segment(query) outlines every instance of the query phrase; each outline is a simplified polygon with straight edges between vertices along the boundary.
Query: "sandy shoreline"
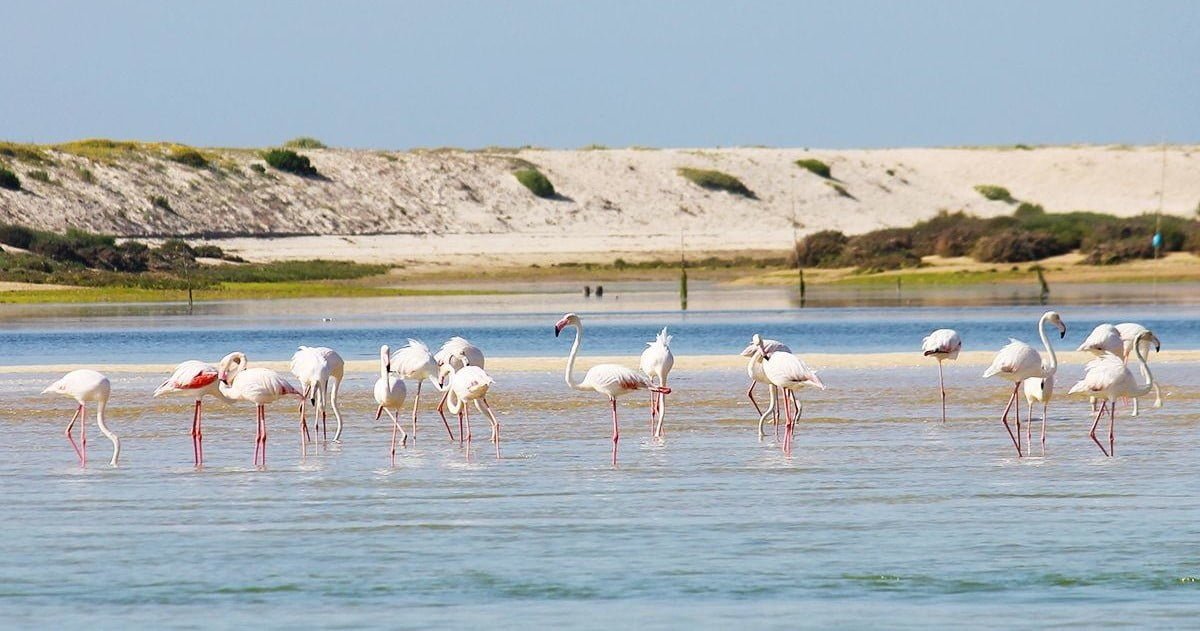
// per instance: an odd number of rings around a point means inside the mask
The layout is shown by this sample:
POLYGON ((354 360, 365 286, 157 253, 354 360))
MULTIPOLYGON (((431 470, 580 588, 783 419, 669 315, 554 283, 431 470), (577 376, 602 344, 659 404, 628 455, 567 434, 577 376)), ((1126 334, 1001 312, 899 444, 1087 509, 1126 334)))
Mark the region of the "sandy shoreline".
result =
MULTIPOLYGON (((937 364, 915 352, 892 352, 888 353, 806 353, 801 356, 814 368, 858 369, 931 367, 937 364)), ((60 364, 0 366, 0 374, 28 374, 63 373, 79 368, 88 367, 116 374, 171 374, 176 364, 146 364, 98 365, 60 364)), ((494 376, 504 372, 558 372, 565 368, 566 357, 492 357, 487 359, 487 368, 494 376)), ((737 355, 678 355, 674 371, 732 369, 744 369, 747 360, 737 355)), ((1165 350, 1152 356, 1151 363, 1183 363, 1200 362, 1200 349, 1192 350, 1165 350)), ((637 358, 630 356, 593 356, 579 358, 575 369, 581 372, 593 365, 601 363, 614 363, 636 368, 637 358)), ((996 351, 992 350, 964 351, 952 365, 960 366, 985 367, 989 365, 996 351)), ((374 373, 379 370, 377 361, 357 360, 345 362, 348 373, 374 373)), ((1075 352, 1058 352, 1060 365, 1083 365, 1090 359, 1091 355, 1075 352)), ((253 365, 272 369, 287 373, 288 361, 256 361, 253 365)))

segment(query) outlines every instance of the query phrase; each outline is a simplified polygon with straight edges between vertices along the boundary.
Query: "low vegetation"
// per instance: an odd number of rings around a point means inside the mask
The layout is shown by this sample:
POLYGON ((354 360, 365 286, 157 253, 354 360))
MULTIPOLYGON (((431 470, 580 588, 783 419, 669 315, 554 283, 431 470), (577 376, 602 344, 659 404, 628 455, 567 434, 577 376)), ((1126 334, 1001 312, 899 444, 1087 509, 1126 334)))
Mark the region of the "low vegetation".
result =
POLYGON ((303 136, 288 141, 282 145, 286 148, 299 149, 324 149, 328 147, 324 143, 317 139, 312 137, 303 136))
POLYGON ((209 165, 209 160, 200 152, 194 149, 185 147, 177 147, 168 156, 168 160, 194 168, 207 168, 209 165))
POLYGON ((40 169, 35 169, 27 172, 28 177, 33 180, 49 184, 53 183, 49 174, 47 171, 40 169))
POLYGON ((832 179, 831 168, 821 160, 809 158, 796 160, 794 164, 820 177, 827 179, 832 179))
POLYGON ((52 161, 46 153, 39 147, 35 145, 7 142, 0 142, 0 156, 11 159, 31 164, 39 165, 52 163, 52 161))
POLYGON ((1087 263, 1103 265, 1154 257, 1152 238, 1161 219, 1162 252, 1185 251, 1200 252, 1200 223, 1173 216, 1156 217, 1150 214, 1126 218, 1090 212, 1046 213, 1040 205, 1022 203, 1012 215, 985 219, 959 212, 942 212, 932 219, 920 222, 909 228, 884 229, 850 237, 838 231, 823 231, 810 234, 796 244, 789 261, 793 266, 825 268, 854 267, 863 273, 920 266, 922 256, 937 255, 947 257, 969 256, 981 262, 1012 263, 1034 261, 1079 250, 1087 263))
POLYGON ((21 183, 19 177, 12 171, 6 167, 0 166, 0 188, 17 191, 17 190, 21 190, 21 183))
POLYGON ((736 177, 719 171, 684 167, 677 170, 678 174, 693 183, 708 190, 721 191, 757 200, 757 196, 736 177))
POLYGON ((973 188, 987 199, 993 201, 1000 201, 1010 203, 1015 203, 1015 200, 1007 189, 1001 186, 993 185, 977 185, 973 188))
POLYGON ((301 155, 289 149, 273 149, 262 153, 263 160, 270 166, 278 170, 294 174, 303 177, 319 177, 319 173, 306 156, 301 155))
POLYGON ((556 197, 556 191, 549 179, 536 168, 524 168, 514 172, 515 178, 536 196, 542 198, 551 199, 556 197))

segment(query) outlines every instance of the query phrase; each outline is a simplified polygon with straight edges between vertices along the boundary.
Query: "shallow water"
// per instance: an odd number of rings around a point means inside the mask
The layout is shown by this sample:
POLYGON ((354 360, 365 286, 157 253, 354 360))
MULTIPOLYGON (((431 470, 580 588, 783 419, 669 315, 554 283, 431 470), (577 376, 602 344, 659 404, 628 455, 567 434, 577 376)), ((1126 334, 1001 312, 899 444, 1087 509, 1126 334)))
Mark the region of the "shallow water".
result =
POLYGON ((997 416, 1005 395, 1003 384, 981 382, 976 368, 949 367, 950 423, 937 422, 936 369, 827 370, 828 392, 808 392, 795 452, 786 457, 771 438, 758 442, 740 370, 674 374, 665 442, 647 439, 645 401, 624 399, 620 467, 610 467, 607 407, 598 397, 566 391, 559 375, 532 372, 501 375, 491 400, 503 422, 501 460, 482 439, 468 453, 451 443, 428 408, 421 417, 419 440, 387 467, 388 429, 372 420, 368 375, 353 375, 344 389, 345 441, 300 455, 294 413, 281 404, 270 408, 269 470, 252 470, 252 410, 212 404, 206 419, 205 470, 192 470, 187 401, 142 399, 160 375, 116 375, 111 424, 124 440, 122 468, 108 469, 109 443, 90 427, 91 468, 80 471, 61 432, 73 404, 33 394, 56 375, 12 374, 3 381, 6 438, 0 449, 7 500, 5 552, 0 558, 0 617, 7 626, 304 627, 319 626, 409 628, 484 626, 698 628, 878 625, 893 628, 929 626, 1190 626, 1200 612, 1196 469, 1200 378, 1191 365, 1173 364, 1155 370, 1166 387, 1166 405, 1137 419, 1118 417, 1116 459, 1105 458, 1087 438, 1086 401, 1060 399, 1052 405, 1047 456, 1018 460, 997 416))

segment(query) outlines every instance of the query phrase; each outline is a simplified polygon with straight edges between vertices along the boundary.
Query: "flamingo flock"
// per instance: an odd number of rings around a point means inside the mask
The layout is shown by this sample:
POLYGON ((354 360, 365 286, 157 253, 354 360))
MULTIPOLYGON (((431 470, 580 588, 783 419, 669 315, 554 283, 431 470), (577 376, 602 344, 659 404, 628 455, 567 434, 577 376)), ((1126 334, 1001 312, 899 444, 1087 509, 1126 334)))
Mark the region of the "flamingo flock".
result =
MULTIPOLYGON (((307 409, 311 407, 322 440, 327 442, 327 410, 332 410, 336 423, 333 442, 340 442, 344 425, 337 398, 345 376, 345 360, 331 348, 300 346, 291 359, 290 371, 301 385, 293 385, 283 374, 264 367, 251 367, 244 352, 230 352, 216 366, 197 360, 184 361, 154 391, 152 396, 179 395, 193 399, 192 437, 194 465, 204 464, 202 420, 204 398, 255 404, 256 414, 254 466, 265 468, 267 440, 266 406, 286 398, 297 397, 302 451, 313 438, 307 423, 307 409)), ((501 425, 486 397, 496 382, 485 370, 485 353, 463 337, 451 337, 435 354, 422 342, 411 338, 396 352, 387 345, 380 346, 378 374, 373 390, 377 421, 386 414, 391 423, 390 460, 395 465, 398 444, 403 449, 416 440, 420 396, 426 379, 441 396, 436 408, 451 441, 471 443, 470 407, 489 421, 497 458, 500 454, 501 425), (407 380, 416 383, 409 433, 402 423, 408 392, 407 380), (446 416, 445 410, 459 418, 457 440, 446 416)), ((1087 394, 1093 402, 1089 436, 1106 456, 1115 456, 1115 414, 1118 401, 1132 400, 1132 416, 1138 416, 1137 399, 1155 392, 1154 407, 1162 407, 1161 393, 1147 362, 1151 346, 1158 352, 1162 344, 1153 332, 1136 323, 1098 325, 1076 350, 1094 355, 1067 394, 1087 394), (1107 446, 1095 434, 1105 412, 1109 417, 1107 446), (1137 375, 1128 366, 1131 354, 1137 362, 1137 375)), ((611 463, 616 466, 621 435, 617 399, 641 390, 649 393, 650 437, 661 441, 674 358, 670 345, 673 338, 664 327, 643 349, 637 370, 613 363, 594 364, 579 379, 574 370, 585 332, 579 315, 567 313, 554 324, 555 338, 568 328, 575 328, 564 372, 566 385, 573 390, 594 392, 607 398, 611 416, 611 463)), ((1000 418, 1020 459, 1032 451, 1033 407, 1041 404, 1041 454, 1045 454, 1047 417, 1059 366, 1057 354, 1045 330, 1052 325, 1063 339, 1068 329, 1059 313, 1047 310, 1035 324, 1045 354, 1012 337, 994 357, 982 378, 1001 378, 1013 385, 1000 418), (1022 441, 1019 395, 1023 392, 1027 403, 1026 432, 1022 441)), ((781 449, 790 455, 803 406, 799 393, 807 387, 823 392, 827 387, 817 373, 785 343, 755 334, 741 352, 750 381, 746 394, 758 415, 758 437, 762 441, 764 422, 785 423, 781 449), (756 385, 767 385, 770 399, 765 410, 753 396, 756 385)), ((112 388, 109 378, 94 370, 80 369, 69 373, 42 391, 71 397, 78 405, 65 431, 82 467, 87 465, 87 407, 94 404, 97 427, 114 444, 110 465, 117 466, 121 449, 120 439, 106 424, 105 414, 112 388), (80 422, 79 443, 73 434, 76 422, 80 422)), ((954 329, 936 329, 922 340, 922 355, 937 360, 941 423, 947 422, 947 393, 942 363, 958 359, 964 341, 954 329)))

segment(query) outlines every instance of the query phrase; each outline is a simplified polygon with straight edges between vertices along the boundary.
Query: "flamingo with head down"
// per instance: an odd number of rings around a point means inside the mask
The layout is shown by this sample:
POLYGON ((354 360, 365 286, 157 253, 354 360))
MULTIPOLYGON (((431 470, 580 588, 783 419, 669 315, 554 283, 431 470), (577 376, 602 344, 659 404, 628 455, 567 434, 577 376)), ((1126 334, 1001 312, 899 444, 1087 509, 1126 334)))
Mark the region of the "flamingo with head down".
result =
POLYGON ((944 386, 943 369, 943 361, 948 360, 956 360, 962 348, 962 341, 960 335, 954 329, 937 329, 923 339, 922 344, 923 355, 927 357, 933 357, 938 361, 939 377, 939 386, 941 398, 942 423, 946 422, 946 391, 944 386))
MULTIPOLYGON (((1087 365, 1084 378, 1071 387, 1068 394, 1085 393, 1104 400, 1094 419, 1089 435, 1106 456, 1115 456, 1115 406, 1118 399, 1129 398, 1136 399, 1149 393, 1154 386, 1154 379, 1140 346, 1135 343, 1133 347, 1145 384, 1138 384, 1132 372, 1119 355, 1107 353, 1090 361, 1087 365), (1108 406, 1110 424, 1108 437, 1110 445, 1108 449, 1097 439, 1095 434, 1099 421, 1105 410, 1108 406)), ((1146 330, 1135 342, 1147 339, 1153 334, 1146 330)))
MULTIPOLYGON (((667 387, 667 378, 674 365, 674 357, 669 345, 672 339, 665 326, 653 341, 646 343, 647 347, 643 352, 640 359, 640 367, 642 371, 656 386, 667 387)), ((650 416, 652 436, 661 437, 666 404, 665 394, 650 390, 650 416), (654 422, 657 412, 657 423, 654 422)))
POLYGON ((764 436, 763 425, 767 417, 773 415, 773 423, 776 428, 776 437, 778 437, 779 417, 779 408, 776 404, 779 398, 779 392, 776 386, 770 382, 762 368, 762 363, 756 356, 764 351, 768 354, 779 351, 791 352, 790 347, 779 341, 771 339, 762 339, 761 347, 752 341, 739 355, 749 358, 746 371, 751 381, 746 393, 759 416, 758 430, 760 439, 764 436), (763 411, 753 396, 754 388, 759 383, 767 385, 769 390, 770 400, 767 410, 763 411))
MULTIPOLYGON (((218 365, 218 377, 222 394, 230 399, 252 402, 256 405, 257 427, 254 462, 255 466, 266 467, 266 451, 267 433, 265 415, 265 406, 286 396, 304 396, 302 392, 290 383, 276 371, 264 368, 248 368, 246 354, 239 352, 234 352, 225 356, 218 365)), ((302 446, 304 437, 302 428, 302 446)))
POLYGON ((343 427, 337 400, 344 374, 345 362, 337 352, 327 347, 314 347, 300 346, 291 359, 290 371, 298 378, 303 389, 303 395, 299 405, 299 411, 304 439, 308 438, 307 424, 305 418, 305 402, 310 402, 314 408, 314 414, 318 410, 323 440, 327 440, 327 408, 332 407, 337 424, 333 442, 339 442, 343 427))
POLYGON ((469 423, 468 405, 473 403, 480 415, 486 413, 491 424, 492 431, 490 441, 495 444, 497 459, 499 457, 500 425, 486 399, 487 394, 495 381, 481 368, 470 364, 470 359, 460 354, 456 361, 452 363, 447 385, 446 405, 451 412, 458 415, 460 423, 460 443, 464 436, 469 446, 472 436, 469 423))
POLYGON ((752 339, 759 348, 759 352, 754 356, 754 360, 760 363, 764 373, 772 384, 782 391, 786 424, 783 447, 786 452, 791 452, 795 424, 802 412, 802 406, 796 397, 796 391, 805 386, 814 386, 825 391, 826 386, 813 370, 799 357, 790 352, 785 351, 765 352, 762 337, 756 333, 752 339))
POLYGON ((670 394, 670 388, 663 386, 655 386, 644 376, 626 367, 614 364, 599 364, 589 368, 582 380, 576 380, 573 371, 583 335, 581 319, 575 313, 567 313, 557 322, 554 328, 556 338, 568 325, 576 328, 575 338, 570 351, 565 374, 566 383, 571 389, 593 391, 608 397, 612 412, 613 431, 612 436, 612 462, 615 467, 617 460, 617 448, 620 436, 617 409, 617 398, 639 390, 649 390, 663 394, 670 394))
POLYGON ((105 375, 93 370, 79 369, 69 373, 44 389, 42 393, 53 393, 62 394, 72 398, 77 402, 78 406, 65 431, 67 437, 77 455, 81 467, 86 467, 87 462, 86 417, 86 403, 95 403, 97 424, 100 430, 113 444, 113 453, 109 466, 117 467, 120 451, 120 441, 117 435, 108 428, 105 421, 105 412, 111 391, 111 383, 105 375), (80 419, 80 445, 75 444, 72 432, 76 419, 80 419))
MULTIPOLYGON (((441 391, 441 387, 438 380, 439 368, 436 359, 423 342, 409 338, 406 345, 391 355, 390 363, 392 372, 399 374, 402 379, 415 379, 417 387, 412 410, 412 437, 415 444, 417 432, 417 416, 423 381, 427 378, 436 390, 441 391)), ((451 440, 455 439, 447 422, 446 427, 451 440)))
MULTIPOLYGON (((1115 325, 1122 341, 1122 359, 1127 364, 1133 352, 1135 346, 1139 347, 1142 355, 1148 363, 1150 355, 1149 351, 1152 344, 1156 353, 1161 351, 1161 342, 1154 333, 1142 325, 1135 323, 1123 323, 1115 325), (1149 332, 1148 336, 1142 335, 1149 332)), ((1156 381, 1153 385, 1155 396, 1153 407, 1158 408, 1162 407, 1161 389, 1156 381)), ((1139 413, 1138 399, 1134 397, 1131 416, 1137 417, 1139 413)))

